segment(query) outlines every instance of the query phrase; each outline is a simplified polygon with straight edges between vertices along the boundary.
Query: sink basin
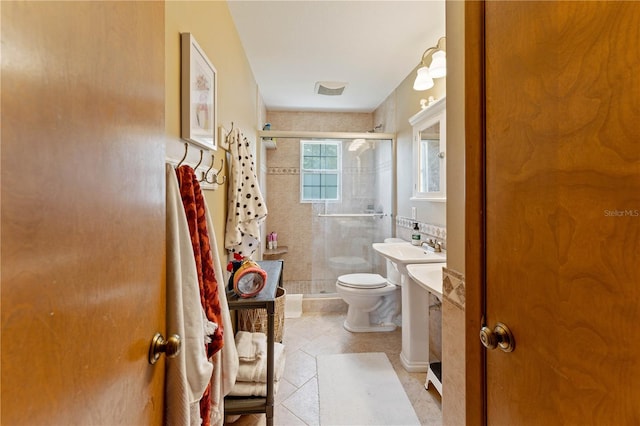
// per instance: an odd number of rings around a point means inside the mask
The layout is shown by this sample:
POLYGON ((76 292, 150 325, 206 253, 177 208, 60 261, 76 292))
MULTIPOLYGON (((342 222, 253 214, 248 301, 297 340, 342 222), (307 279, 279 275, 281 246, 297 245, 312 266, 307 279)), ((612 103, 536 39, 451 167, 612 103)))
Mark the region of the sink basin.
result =
POLYGON ((431 263, 427 264, 411 264, 407 266, 408 275, 419 285, 426 290, 435 295, 438 299, 442 300, 442 268, 446 267, 446 263, 431 263))
POLYGON ((402 243, 374 243, 373 248, 375 251, 395 264, 401 274, 407 274, 406 265, 411 264, 438 263, 446 262, 446 252, 435 252, 429 251, 425 248, 420 246, 415 246, 407 242, 402 243))

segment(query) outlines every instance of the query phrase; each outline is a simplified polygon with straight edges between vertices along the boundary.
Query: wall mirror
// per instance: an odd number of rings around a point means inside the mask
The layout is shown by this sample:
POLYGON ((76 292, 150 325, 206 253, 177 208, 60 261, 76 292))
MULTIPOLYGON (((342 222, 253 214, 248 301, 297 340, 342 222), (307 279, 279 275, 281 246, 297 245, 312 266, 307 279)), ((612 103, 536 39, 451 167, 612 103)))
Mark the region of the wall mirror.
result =
POLYGON ((411 117, 409 121, 413 128, 413 195, 412 199, 434 201, 446 201, 446 124, 445 109, 446 98, 442 98, 411 117))

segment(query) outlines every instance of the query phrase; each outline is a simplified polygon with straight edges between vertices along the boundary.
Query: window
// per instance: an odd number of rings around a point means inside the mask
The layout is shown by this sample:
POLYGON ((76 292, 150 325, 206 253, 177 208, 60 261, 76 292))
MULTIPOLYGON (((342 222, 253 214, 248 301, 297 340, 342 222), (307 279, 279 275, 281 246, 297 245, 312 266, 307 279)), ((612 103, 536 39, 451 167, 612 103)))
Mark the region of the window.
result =
POLYGON ((301 202, 328 201, 339 201, 341 184, 340 180, 341 172, 341 142, 327 141, 309 141, 301 140, 301 163, 300 172, 301 202))

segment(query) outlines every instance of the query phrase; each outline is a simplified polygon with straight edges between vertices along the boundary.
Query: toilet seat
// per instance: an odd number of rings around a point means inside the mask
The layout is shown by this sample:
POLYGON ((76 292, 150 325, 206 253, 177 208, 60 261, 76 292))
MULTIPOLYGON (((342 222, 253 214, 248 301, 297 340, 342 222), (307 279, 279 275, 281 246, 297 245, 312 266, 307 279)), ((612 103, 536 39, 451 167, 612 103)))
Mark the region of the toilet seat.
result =
POLYGON ((346 287, 358 289, 373 289, 382 288, 388 285, 387 280, 379 274, 365 273, 356 273, 352 274, 347 274, 338 277, 338 284, 346 287))

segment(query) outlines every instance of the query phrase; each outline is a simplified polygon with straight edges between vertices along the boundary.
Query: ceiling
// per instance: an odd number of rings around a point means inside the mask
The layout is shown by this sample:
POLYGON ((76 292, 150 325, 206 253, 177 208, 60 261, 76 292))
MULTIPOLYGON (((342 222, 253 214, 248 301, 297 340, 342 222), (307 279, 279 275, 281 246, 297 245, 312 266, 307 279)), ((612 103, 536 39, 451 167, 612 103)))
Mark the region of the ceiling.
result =
POLYGON ((269 110, 370 112, 376 109, 413 70, 419 63, 423 52, 445 34, 445 0, 429 1, 371 1, 365 0, 337 1, 315 0, 278 1, 266 0, 256 1, 228 0, 229 8, 265 105, 269 110), (346 82, 345 90, 339 97, 315 94, 315 86, 317 81, 346 82))

